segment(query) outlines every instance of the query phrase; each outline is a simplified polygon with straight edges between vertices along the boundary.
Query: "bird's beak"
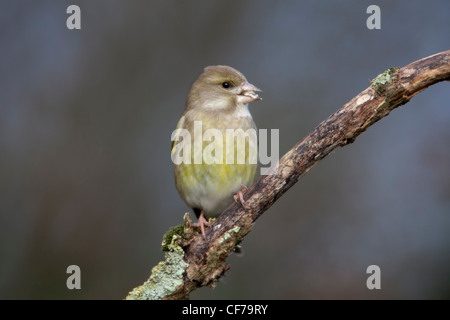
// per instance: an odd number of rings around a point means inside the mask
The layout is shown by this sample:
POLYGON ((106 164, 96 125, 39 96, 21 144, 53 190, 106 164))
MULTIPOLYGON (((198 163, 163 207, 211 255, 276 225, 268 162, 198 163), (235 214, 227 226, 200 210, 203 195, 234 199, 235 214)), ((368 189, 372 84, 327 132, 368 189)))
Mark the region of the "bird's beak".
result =
POLYGON ((262 98, 255 92, 261 92, 261 90, 255 86, 247 82, 245 82, 241 87, 241 92, 237 95, 237 99, 238 103, 249 104, 247 103, 253 102, 258 100, 262 100, 262 98))

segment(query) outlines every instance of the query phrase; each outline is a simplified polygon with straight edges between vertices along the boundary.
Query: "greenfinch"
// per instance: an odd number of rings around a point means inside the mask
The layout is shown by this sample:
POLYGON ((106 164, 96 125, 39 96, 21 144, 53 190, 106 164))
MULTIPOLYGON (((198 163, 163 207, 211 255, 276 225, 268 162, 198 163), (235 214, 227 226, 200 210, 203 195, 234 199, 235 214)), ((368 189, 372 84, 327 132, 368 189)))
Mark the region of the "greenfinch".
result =
POLYGON ((176 187, 181 197, 187 205, 193 209, 199 221, 194 226, 199 226, 205 240, 205 228, 209 223, 206 218, 216 217, 234 201, 240 201, 245 208, 243 193, 254 180, 257 168, 257 151, 258 145, 255 124, 248 109, 248 104, 261 99, 257 93, 261 90, 248 82, 243 74, 229 66, 220 65, 206 67, 204 71, 192 85, 187 96, 185 109, 172 136, 172 159, 183 148, 184 161, 174 163, 174 174, 176 187))

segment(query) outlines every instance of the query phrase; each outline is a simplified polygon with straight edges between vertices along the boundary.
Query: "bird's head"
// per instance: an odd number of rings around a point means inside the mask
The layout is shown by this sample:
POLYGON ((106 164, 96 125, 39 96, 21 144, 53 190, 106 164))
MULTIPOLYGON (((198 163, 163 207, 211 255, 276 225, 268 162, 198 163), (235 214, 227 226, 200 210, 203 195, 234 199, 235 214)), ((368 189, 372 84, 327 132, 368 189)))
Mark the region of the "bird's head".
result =
POLYGON ((243 74, 233 68, 227 66, 219 65, 206 67, 204 71, 193 84, 189 92, 187 100, 187 108, 194 108, 214 109, 218 110, 226 108, 232 108, 241 105, 245 105, 254 101, 261 100, 258 94, 261 90, 248 82, 243 74))

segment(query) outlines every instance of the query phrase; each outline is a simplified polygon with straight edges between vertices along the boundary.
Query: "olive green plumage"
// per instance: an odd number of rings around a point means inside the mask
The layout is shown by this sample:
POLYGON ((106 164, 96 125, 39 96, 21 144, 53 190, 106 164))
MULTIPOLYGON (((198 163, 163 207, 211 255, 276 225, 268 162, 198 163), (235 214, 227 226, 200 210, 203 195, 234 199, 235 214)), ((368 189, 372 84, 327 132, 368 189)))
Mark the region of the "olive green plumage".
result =
MULTIPOLYGON (((255 92, 261 90, 247 82, 246 78, 239 71, 227 66, 211 66, 206 68, 196 81, 192 85, 187 97, 185 109, 177 125, 177 129, 184 129, 189 131, 191 138, 191 146, 194 146, 194 127, 201 125, 201 132, 204 138, 200 142, 201 148, 191 148, 191 163, 174 164, 174 171, 176 187, 180 195, 187 205, 193 208, 198 217, 202 211, 206 217, 213 217, 219 215, 233 200, 233 196, 240 191, 242 185, 248 186, 253 182, 256 173, 257 143, 256 127, 248 108, 248 103, 261 99, 255 92), (194 159, 203 159, 204 152, 215 148, 216 152, 212 152, 214 163, 195 163, 194 159), (212 128, 212 132, 222 134, 209 140, 204 137, 212 128), (235 133, 243 134, 243 143, 239 144, 235 133)), ((176 152, 176 145, 181 142, 176 136, 172 148, 172 154, 176 152)))

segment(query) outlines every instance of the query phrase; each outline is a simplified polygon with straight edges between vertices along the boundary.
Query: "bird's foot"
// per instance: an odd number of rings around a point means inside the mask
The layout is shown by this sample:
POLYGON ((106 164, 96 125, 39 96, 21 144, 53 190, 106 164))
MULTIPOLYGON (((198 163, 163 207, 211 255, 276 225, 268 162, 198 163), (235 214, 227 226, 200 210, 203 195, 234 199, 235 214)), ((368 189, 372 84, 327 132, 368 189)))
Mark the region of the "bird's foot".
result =
POLYGON ((205 231, 205 225, 206 227, 210 225, 210 223, 205 219, 204 215, 203 210, 202 210, 198 219, 198 221, 197 223, 193 223, 192 226, 196 227, 200 227, 202 235, 204 239, 205 240, 206 240, 205 231))
POLYGON ((237 202, 239 201, 245 209, 249 209, 249 208, 245 203, 245 201, 243 197, 243 193, 247 191, 248 189, 245 185, 241 185, 241 190, 237 191, 239 192, 233 196, 233 197, 236 203, 237 202))

